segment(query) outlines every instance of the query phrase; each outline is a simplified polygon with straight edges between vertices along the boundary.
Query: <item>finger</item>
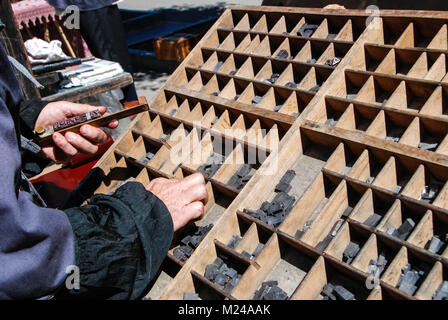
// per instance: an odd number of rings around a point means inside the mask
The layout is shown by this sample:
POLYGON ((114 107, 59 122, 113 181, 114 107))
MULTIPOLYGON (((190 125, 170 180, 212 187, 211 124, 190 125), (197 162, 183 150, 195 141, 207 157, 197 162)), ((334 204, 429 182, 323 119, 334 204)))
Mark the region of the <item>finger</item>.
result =
POLYGON ((59 133, 53 133, 52 138, 56 147, 60 149, 66 156, 71 157, 75 156, 78 152, 76 148, 75 148, 68 142, 64 136, 59 133))
POLYGON ((187 189, 183 189, 184 191, 182 194, 184 202, 187 204, 193 202, 197 201, 201 201, 204 205, 207 204, 209 196, 208 197, 208 192, 206 187, 205 184, 196 184, 187 189))
POLYGON ((113 129, 117 128, 119 123, 118 120, 112 120, 107 126, 108 128, 113 129))
POLYGON ((105 132, 99 128, 89 125, 82 125, 80 129, 80 133, 83 137, 92 142, 98 144, 104 143, 107 139, 107 136, 105 132))
POLYGON ((196 185, 201 185, 201 184, 205 185, 205 179, 203 175, 201 173, 197 172, 197 173, 191 175, 187 177, 180 181, 183 183, 183 186, 185 189, 186 190, 196 185))
POLYGON ((54 161, 58 164, 65 164, 69 163, 72 158, 72 156, 67 155, 65 152, 58 148, 54 147, 53 148, 53 153, 54 161))
POLYGON ((103 114, 106 112, 106 107, 102 106, 94 106, 86 104, 68 103, 64 104, 64 108, 63 108, 65 116, 68 117, 76 116, 77 115, 81 115, 95 110, 99 110, 100 113, 103 114))
POLYGON ((187 220, 186 222, 196 219, 200 218, 202 216, 204 212, 204 208, 205 208, 203 203, 199 201, 195 201, 197 202, 193 202, 188 205, 184 207, 184 218, 188 219, 187 220))
POLYGON ((98 146, 95 145, 90 142, 81 136, 75 133, 71 132, 66 132, 65 137, 70 144, 79 151, 85 153, 91 154, 95 154, 98 150, 98 146))

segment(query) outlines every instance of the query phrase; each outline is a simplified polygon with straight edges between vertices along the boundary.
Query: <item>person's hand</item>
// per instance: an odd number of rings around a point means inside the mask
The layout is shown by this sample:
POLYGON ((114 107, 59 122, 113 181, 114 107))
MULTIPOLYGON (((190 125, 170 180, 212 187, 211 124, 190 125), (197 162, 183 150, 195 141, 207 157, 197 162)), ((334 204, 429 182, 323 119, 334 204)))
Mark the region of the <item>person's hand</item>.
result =
POLYGON ((175 232, 187 224, 189 221, 194 220, 202 216, 204 212, 204 206, 208 200, 208 194, 203 175, 199 173, 196 173, 181 180, 173 179, 158 178, 153 180, 147 185, 146 189, 150 191, 162 201, 168 209, 172 218, 175 232))
MULTIPOLYGON (((59 133, 53 133, 52 138, 54 145, 43 147, 41 153, 47 158, 56 162, 61 163, 67 162, 79 152, 82 153, 94 154, 99 150, 97 145, 106 141, 107 137, 106 133, 100 129, 90 125, 82 125, 79 133, 68 132, 63 135, 59 133)), ((102 115, 106 112, 106 107, 100 107, 84 104, 80 104, 63 101, 48 103, 40 112, 34 127, 52 125, 56 122, 60 121, 98 109, 102 115)), ((117 120, 113 120, 108 125, 109 128, 115 128, 119 125, 117 120)))

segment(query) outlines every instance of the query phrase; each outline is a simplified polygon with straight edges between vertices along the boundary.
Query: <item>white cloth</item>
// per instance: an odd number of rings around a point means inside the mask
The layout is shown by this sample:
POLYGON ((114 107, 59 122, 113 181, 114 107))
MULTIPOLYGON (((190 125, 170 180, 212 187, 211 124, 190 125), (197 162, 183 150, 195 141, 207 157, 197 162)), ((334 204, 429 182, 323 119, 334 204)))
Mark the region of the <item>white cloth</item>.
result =
POLYGON ((41 39, 35 37, 27 41, 26 40, 24 44, 30 60, 30 64, 40 64, 60 61, 65 60, 71 58, 65 54, 62 49, 62 43, 58 40, 54 40, 50 42, 47 42, 41 39))

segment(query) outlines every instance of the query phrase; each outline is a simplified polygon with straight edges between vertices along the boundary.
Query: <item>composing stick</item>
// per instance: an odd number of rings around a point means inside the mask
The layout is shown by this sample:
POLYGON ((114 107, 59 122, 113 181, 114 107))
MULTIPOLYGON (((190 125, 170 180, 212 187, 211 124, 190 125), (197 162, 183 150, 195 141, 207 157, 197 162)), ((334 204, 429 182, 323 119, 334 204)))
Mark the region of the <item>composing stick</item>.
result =
POLYGON ((52 138, 52 134, 56 132, 63 134, 67 132, 72 132, 79 133, 80 127, 87 124, 97 127, 103 127, 113 120, 118 120, 149 110, 148 104, 143 104, 134 107, 122 110, 100 117, 94 118, 96 110, 75 118, 84 119, 92 119, 76 123, 72 125, 66 126, 67 124, 61 125, 62 122, 58 122, 50 126, 36 128, 35 131, 39 138, 32 140, 40 146, 45 146, 50 144, 53 142, 52 138))

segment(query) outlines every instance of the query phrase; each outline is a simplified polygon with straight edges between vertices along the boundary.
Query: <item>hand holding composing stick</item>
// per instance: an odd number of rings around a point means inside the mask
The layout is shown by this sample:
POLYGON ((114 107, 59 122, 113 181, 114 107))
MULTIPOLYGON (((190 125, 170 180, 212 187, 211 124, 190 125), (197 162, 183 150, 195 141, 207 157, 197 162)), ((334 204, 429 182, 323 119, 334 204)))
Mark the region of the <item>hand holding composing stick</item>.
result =
POLYGON ((68 102, 55 102, 47 105, 39 115, 35 127, 35 131, 39 137, 34 141, 42 147, 42 154, 46 157, 57 162, 67 162, 79 152, 92 154, 96 153, 98 149, 97 145, 106 141, 107 135, 99 127, 104 126, 112 129, 118 126, 117 120, 149 109, 147 105, 142 105, 132 108, 123 110, 107 115, 106 108, 68 102))

